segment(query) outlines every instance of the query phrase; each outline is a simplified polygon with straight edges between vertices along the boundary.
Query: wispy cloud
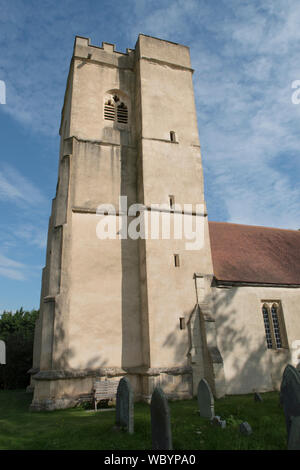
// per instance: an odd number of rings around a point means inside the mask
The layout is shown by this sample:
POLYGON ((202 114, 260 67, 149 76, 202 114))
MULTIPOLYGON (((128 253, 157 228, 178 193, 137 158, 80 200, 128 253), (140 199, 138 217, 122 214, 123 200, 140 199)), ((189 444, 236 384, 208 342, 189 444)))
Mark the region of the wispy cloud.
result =
POLYGON ((224 206, 220 214, 224 219, 224 208, 227 221, 292 228, 298 228, 300 215, 299 165, 299 132, 300 106, 293 105, 291 101, 291 82, 300 76, 300 71, 297 59, 297 52, 299 45, 299 34, 297 29, 290 27, 290 23, 295 23, 294 14, 299 22, 300 14, 299 6, 295 11, 295 2, 277 2, 281 7, 274 14, 271 2, 264 2, 264 8, 260 8, 258 2, 248 3, 233 2, 237 5, 236 15, 224 23, 214 24, 214 28, 224 40, 224 46, 209 57, 202 48, 200 53, 192 47, 193 62, 197 72, 195 81, 197 97, 200 135, 206 172, 206 183, 209 213, 215 213, 215 207, 224 206))
POLYGON ((38 248, 43 249, 46 247, 47 235, 46 231, 42 228, 40 226, 34 225, 32 223, 28 223, 17 226, 13 228, 13 233, 16 238, 25 242, 29 245, 35 246, 38 248))
POLYGON ((27 267, 22 263, 13 260, 0 253, 0 275, 1 275, 10 279, 17 280, 21 280, 21 281, 26 279, 26 275, 27 267))
MULTIPOLYGON (((0 24, 0 46, 2 50, 10 49, 10 54, 0 56, 0 79, 6 79, 8 104, 2 108, 32 130, 53 135, 57 133, 74 34, 89 36, 94 44, 100 44, 102 40, 117 43, 118 51, 133 46, 140 32, 189 45, 191 50, 200 137, 205 172, 206 194, 210 219, 293 228, 298 228, 300 219, 299 190, 300 161, 299 156, 299 137, 300 105, 293 105, 291 101, 293 80, 300 79, 300 65, 298 54, 300 44, 300 3, 290 0, 244 0, 237 0, 212 2, 208 0, 131 0, 124 2, 114 0, 101 2, 101 13, 99 4, 88 0, 84 3, 66 0, 59 9, 53 7, 57 2, 7 2, 0 0, 1 13, 0 24)), ((6 173, 2 180, 2 197, 21 202, 22 197, 6 173)))
POLYGON ((0 198, 1 210, 4 209, 6 213, 6 218, 0 220, 0 244, 1 248, 0 259, 0 275, 7 278, 22 281, 26 280, 35 276, 37 272, 35 267, 31 265, 31 256, 36 255, 36 251, 39 251, 46 246, 46 225, 45 208, 49 205, 41 190, 37 187, 26 177, 13 167, 7 164, 0 165, 0 198))
POLYGON ((3 112, 7 113, 32 130, 54 136, 58 134, 60 114, 63 102, 63 96, 71 52, 61 46, 65 39, 68 24, 72 18, 72 2, 66 1, 66 7, 70 8, 70 15, 61 16, 58 10, 56 2, 46 0, 42 3, 34 1, 23 2, 19 0, 9 3, 4 0, 0 0, 0 46, 2 51, 9 51, 9 53, 1 55, 0 66, 0 76, 6 83, 6 106, 2 108, 3 112))
POLYGON ((299 138, 300 106, 293 105, 291 101, 293 80, 300 79, 300 64, 298 58, 300 35, 300 4, 290 0, 278 0, 275 7, 273 0, 259 1, 219 1, 217 9, 215 3, 202 0, 149 2, 150 4, 137 0, 130 34, 132 38, 141 32, 189 45, 191 50, 192 65, 195 70, 194 79, 200 138, 205 172, 206 194, 210 219, 224 220, 241 223, 292 228, 298 228, 300 219, 300 196, 299 179, 300 175, 299 138))
POLYGON ((24 176, 16 169, 10 165, 6 164, 2 164, 0 167, 0 200, 5 200, 13 202, 17 204, 36 206, 40 205, 45 204, 46 200, 44 196, 41 192, 29 179, 24 176))

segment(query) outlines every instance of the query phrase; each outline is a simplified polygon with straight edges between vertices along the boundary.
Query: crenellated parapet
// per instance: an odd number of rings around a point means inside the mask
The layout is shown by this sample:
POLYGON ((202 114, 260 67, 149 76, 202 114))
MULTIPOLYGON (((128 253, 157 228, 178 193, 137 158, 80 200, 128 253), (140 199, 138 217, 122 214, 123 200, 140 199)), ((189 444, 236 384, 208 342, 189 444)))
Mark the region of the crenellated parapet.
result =
POLYGON ((74 46, 73 57, 80 59, 85 59, 120 68, 127 68, 131 69, 133 67, 134 61, 135 50, 126 48, 126 54, 115 50, 115 44, 104 42, 102 42, 102 47, 89 44, 91 39, 77 36, 75 38, 74 46))

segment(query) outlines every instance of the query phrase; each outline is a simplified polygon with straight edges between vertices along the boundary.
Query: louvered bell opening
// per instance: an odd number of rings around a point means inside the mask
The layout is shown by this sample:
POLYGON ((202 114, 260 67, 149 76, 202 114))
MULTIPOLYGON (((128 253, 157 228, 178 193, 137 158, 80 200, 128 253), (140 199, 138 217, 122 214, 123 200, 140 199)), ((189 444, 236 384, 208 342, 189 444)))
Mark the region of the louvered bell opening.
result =
POLYGON ((108 105, 107 103, 104 107, 104 119, 114 121, 115 119, 115 107, 112 105, 108 105))
POLYGON ((117 111, 117 120, 120 124, 121 123, 127 124, 128 120, 128 111, 127 107, 123 106, 118 106, 117 111))

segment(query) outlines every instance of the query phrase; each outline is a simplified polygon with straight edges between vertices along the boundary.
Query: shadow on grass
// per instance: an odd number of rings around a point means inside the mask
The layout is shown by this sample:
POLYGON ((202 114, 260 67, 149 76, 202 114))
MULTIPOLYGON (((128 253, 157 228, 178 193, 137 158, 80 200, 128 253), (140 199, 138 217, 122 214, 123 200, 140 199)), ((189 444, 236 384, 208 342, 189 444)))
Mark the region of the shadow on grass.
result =
MULTIPOLYGON (((144 403, 135 403, 135 433, 131 435, 121 431, 114 431, 115 414, 113 411, 108 413, 88 411, 80 407, 66 410, 48 411, 36 413, 27 411, 32 397, 23 391, 0 391, 0 449, 15 450, 19 449, 44 450, 126 450, 151 449, 150 406, 144 403)), ((227 421, 227 429, 221 429, 211 425, 209 420, 199 417, 196 399, 170 402, 171 420, 174 450, 190 450, 261 449, 265 450, 286 449, 286 434, 283 410, 279 405, 279 392, 271 392, 263 394, 263 403, 254 402, 253 395, 227 396, 215 401, 215 413, 227 421), (240 435, 238 425, 240 421, 248 421, 253 430, 253 435, 246 437, 240 435)))
POLYGON ((279 404, 279 392, 269 392, 262 394, 264 402, 254 402, 253 395, 227 396, 215 401, 215 414, 226 420, 226 428, 222 429, 212 425, 209 420, 200 417, 197 413, 197 407, 196 400, 192 400, 194 406, 192 411, 187 401, 182 407, 180 402, 171 403, 171 413, 175 419, 172 427, 174 448, 189 450, 193 449, 210 450, 273 450, 286 449, 286 431, 283 411, 279 404), (251 425, 253 432, 251 436, 244 436, 239 433, 239 424, 245 420, 251 425), (184 434, 186 437, 183 441, 184 434))

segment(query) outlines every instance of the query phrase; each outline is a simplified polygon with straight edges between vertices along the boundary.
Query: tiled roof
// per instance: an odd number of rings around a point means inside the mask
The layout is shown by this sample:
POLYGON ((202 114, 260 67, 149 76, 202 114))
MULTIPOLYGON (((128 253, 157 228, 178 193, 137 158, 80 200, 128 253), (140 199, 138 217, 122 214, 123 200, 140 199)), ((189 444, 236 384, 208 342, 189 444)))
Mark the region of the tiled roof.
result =
POLYGON ((278 284, 285 284, 300 285, 300 231, 235 224, 219 222, 209 222, 209 227, 214 274, 218 281, 229 281, 247 283, 278 284))

